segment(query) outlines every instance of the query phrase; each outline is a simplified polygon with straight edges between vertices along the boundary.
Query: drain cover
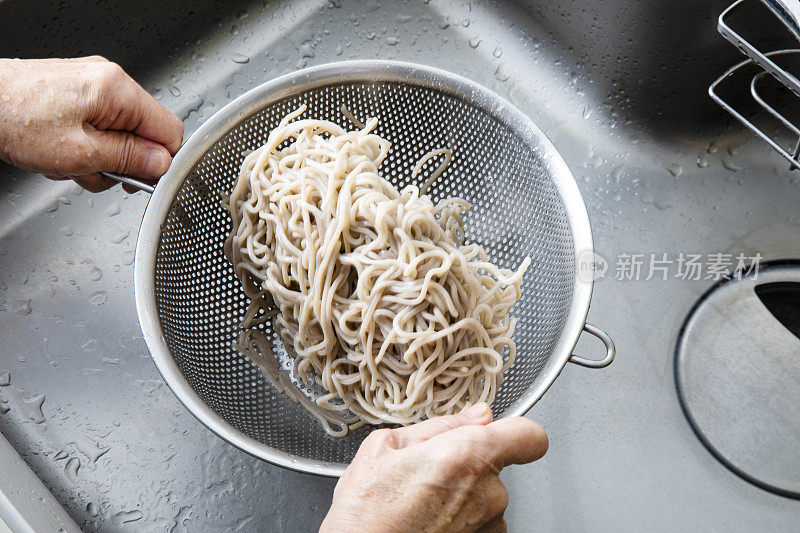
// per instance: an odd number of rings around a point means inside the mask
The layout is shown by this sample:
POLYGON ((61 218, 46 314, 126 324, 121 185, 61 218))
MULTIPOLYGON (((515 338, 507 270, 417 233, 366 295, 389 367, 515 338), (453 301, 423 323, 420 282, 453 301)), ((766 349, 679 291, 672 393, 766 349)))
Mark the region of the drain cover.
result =
POLYGON ((684 324, 676 349, 676 379, 679 397, 686 415, 700 439, 719 460, 738 475, 769 491, 800 499, 800 336, 800 264, 781 264, 762 265, 756 280, 753 276, 726 281, 707 292, 696 305, 684 324))

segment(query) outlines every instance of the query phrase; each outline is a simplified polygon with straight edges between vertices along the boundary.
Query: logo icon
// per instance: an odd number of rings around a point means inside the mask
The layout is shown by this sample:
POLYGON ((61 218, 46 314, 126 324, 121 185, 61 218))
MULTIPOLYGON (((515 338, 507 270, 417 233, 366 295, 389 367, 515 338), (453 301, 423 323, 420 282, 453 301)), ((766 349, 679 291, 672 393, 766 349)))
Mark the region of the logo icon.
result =
POLYGON ((584 250, 578 254, 578 275, 580 280, 584 282, 591 282, 603 278, 608 270, 608 262, 601 256, 590 250, 584 250))

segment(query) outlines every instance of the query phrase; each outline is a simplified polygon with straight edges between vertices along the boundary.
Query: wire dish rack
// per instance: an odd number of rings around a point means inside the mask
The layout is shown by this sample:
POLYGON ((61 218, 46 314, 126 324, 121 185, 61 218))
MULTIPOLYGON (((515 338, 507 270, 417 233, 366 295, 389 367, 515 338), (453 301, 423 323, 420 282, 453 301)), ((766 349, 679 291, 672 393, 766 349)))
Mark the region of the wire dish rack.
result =
MULTIPOLYGON (((755 134, 766 142, 776 151, 789 161, 792 169, 800 168, 800 128, 789 118, 767 102, 760 91, 765 76, 770 75, 795 95, 800 96, 800 80, 776 61, 782 56, 796 55, 800 58, 800 49, 786 49, 764 52, 745 38, 728 24, 728 20, 735 11, 741 10, 744 3, 755 3, 755 0, 738 0, 720 14, 718 21, 718 31, 749 58, 726 71, 709 86, 709 96, 755 134), (783 147, 780 142, 757 125, 720 96, 718 89, 719 85, 753 63, 761 69, 750 80, 750 93, 754 101, 793 135, 797 139, 792 150, 783 147)), ((800 42, 800 0, 760 0, 791 33, 800 42)))

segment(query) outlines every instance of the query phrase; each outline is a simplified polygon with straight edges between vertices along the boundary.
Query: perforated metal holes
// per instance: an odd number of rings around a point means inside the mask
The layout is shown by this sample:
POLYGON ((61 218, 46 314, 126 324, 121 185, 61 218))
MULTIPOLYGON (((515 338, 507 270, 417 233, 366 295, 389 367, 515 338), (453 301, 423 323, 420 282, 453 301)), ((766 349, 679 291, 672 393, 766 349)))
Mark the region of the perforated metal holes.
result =
MULTIPOLYGON (((282 395, 277 395, 251 362, 232 348, 247 302, 232 268, 223 255, 223 244, 230 231, 230 219, 220 200, 230 192, 245 154, 263 144, 281 118, 302 104, 309 106, 306 116, 330 120, 352 129, 339 108, 344 104, 358 118, 379 117, 378 133, 394 144, 382 172, 399 189, 408 184, 413 165, 431 149, 446 147, 454 152, 452 164, 430 189, 435 200, 457 195, 474 205, 465 218, 467 239, 481 244, 498 265, 515 269, 527 254, 533 259, 523 284, 523 294, 513 313, 520 319, 515 335, 519 356, 507 375, 492 408, 501 414, 536 380, 558 340, 570 310, 575 272, 573 238, 565 208, 538 149, 482 108, 434 88, 389 82, 324 85, 286 98, 246 118, 233 128, 203 156, 183 184, 164 223, 155 268, 156 301, 161 328, 175 362, 200 397, 232 426, 270 447, 313 461, 349 462, 369 428, 359 430, 340 440, 328 437, 315 419, 282 395)), ((278 335, 267 330, 279 353, 283 351, 278 335)))

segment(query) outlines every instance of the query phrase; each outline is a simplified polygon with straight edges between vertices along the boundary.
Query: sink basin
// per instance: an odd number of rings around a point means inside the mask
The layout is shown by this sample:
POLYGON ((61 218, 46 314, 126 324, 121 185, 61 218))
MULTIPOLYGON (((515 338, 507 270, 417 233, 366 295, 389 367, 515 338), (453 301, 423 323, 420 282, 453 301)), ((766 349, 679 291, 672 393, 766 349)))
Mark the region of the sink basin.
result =
MULTIPOLYGON (((514 2, 301 0, 266 2, 197 0, 188 10, 184 2, 126 3, 100 9, 94 1, 60 3, 10 0, 0 3, 0 56, 38 57, 101 54, 123 65, 147 90, 185 121, 188 135, 227 102, 261 82, 304 66, 355 58, 396 59, 426 64, 461 74, 501 94, 530 116, 563 154, 582 190, 593 228, 597 252, 609 263, 608 271, 596 283, 589 321, 605 328, 618 345, 617 362, 602 372, 569 366, 529 415, 547 428, 552 446, 544 460, 502 473, 512 499, 506 515, 510 530, 572 531, 779 530, 800 522, 800 502, 764 491, 730 472, 701 445, 681 411, 673 378, 675 339, 686 314, 714 279, 678 280, 674 263, 665 281, 659 273, 646 281, 651 253, 674 261, 680 253, 762 255, 764 259, 800 258, 800 175, 715 107, 705 92, 710 81, 741 58, 715 31, 715 19, 727 2, 679 0, 662 5, 625 0, 601 3, 534 0, 514 2), (617 279, 623 254, 644 254, 641 280, 617 279)), ((161 380, 141 338, 133 301, 132 260, 138 225, 147 201, 146 194, 126 195, 118 188, 96 195, 6 166, 0 168, 0 376, 10 373, 7 386, 0 380, 0 430, 80 527, 88 530, 313 531, 328 508, 335 481, 286 471, 245 455, 210 433, 184 409, 161 380)), ((592 358, 602 347, 583 339, 576 350, 592 358)))

